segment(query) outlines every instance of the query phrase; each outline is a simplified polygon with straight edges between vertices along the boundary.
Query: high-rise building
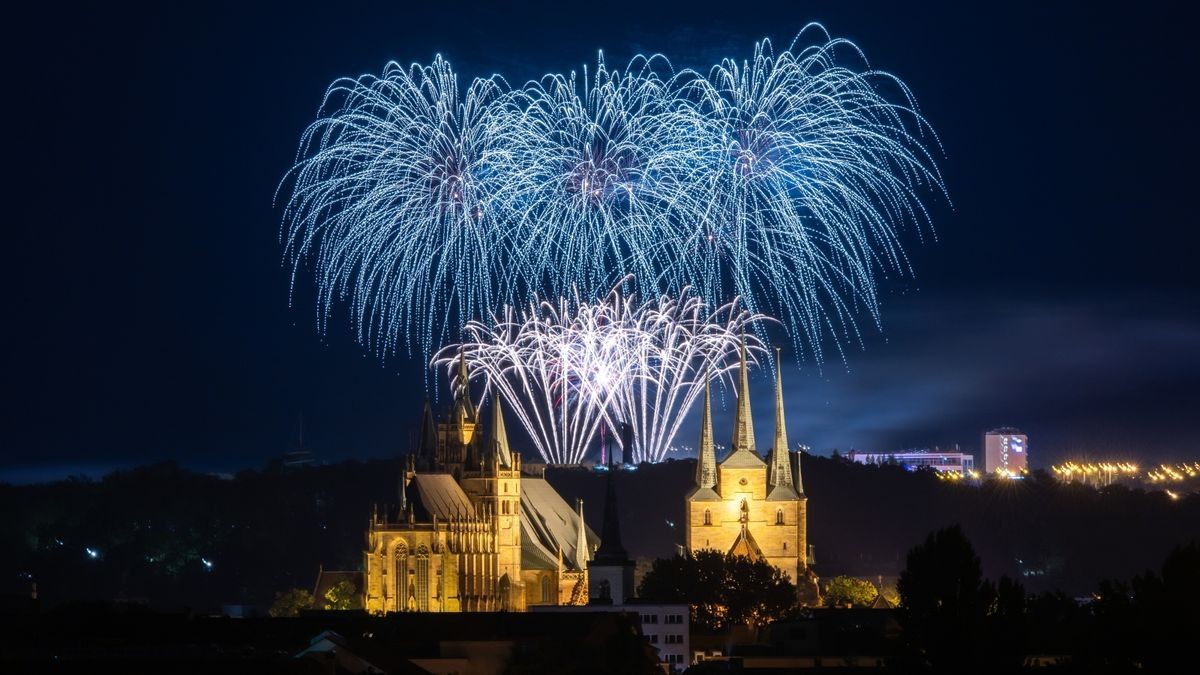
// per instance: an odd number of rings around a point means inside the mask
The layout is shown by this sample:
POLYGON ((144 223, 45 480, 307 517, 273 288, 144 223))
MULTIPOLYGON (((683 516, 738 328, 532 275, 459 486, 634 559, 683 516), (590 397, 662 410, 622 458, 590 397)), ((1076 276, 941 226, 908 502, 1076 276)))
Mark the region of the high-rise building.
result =
POLYGON ((998 473, 1011 476, 1020 475, 1026 471, 1028 466, 1028 448, 1027 437, 1017 429, 1009 427, 1003 427, 986 432, 984 436, 984 467, 986 474, 998 473))

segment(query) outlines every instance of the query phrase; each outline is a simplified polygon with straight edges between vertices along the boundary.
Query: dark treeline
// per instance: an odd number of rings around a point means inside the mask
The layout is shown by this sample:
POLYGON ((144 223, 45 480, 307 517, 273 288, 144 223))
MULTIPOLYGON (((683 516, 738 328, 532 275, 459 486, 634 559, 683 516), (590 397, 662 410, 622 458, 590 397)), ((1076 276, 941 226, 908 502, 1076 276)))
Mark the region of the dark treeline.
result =
MULTIPOLYGON (((167 608, 218 609, 221 604, 270 605, 277 590, 312 587, 318 569, 360 569, 365 526, 374 504, 396 502, 399 461, 375 460, 283 471, 276 467, 223 479, 163 464, 115 473, 99 481, 75 480, 32 486, 0 486, 0 591, 26 595, 35 581, 42 602, 122 599, 167 608)), ((905 554, 933 530, 958 522, 972 541, 988 578, 1016 578, 1031 592, 1060 589, 1070 595, 1091 595, 1103 579, 1128 579, 1158 566, 1175 545, 1200 537, 1200 496, 1193 494, 1174 501, 1162 493, 1116 487, 1103 490, 1060 484, 1039 474, 1020 482, 989 482, 977 488, 894 467, 868 467, 807 455, 802 469, 809 502, 809 540, 815 547, 818 574, 896 575, 904 566, 905 554)), ((616 481, 625 547, 638 558, 669 558, 683 540, 683 498, 691 484, 695 463, 676 461, 620 473, 616 481)), ((584 470, 550 469, 546 476, 569 501, 582 496, 588 521, 600 530, 604 479, 584 470)))
MULTIPOLYGON (((1022 480, 988 480, 979 485, 951 482, 926 471, 910 472, 899 466, 865 466, 838 459, 804 455, 802 471, 808 502, 808 539, 815 549, 816 570, 824 579, 843 574, 870 578, 899 575, 908 551, 931 531, 958 523, 972 541, 988 578, 1016 578, 1031 592, 1059 590, 1074 595, 1090 595, 1103 579, 1127 579, 1159 565, 1174 546, 1200 537, 1200 493, 1183 494, 1177 501, 1161 491, 1147 491, 1116 485, 1100 490, 1083 485, 1062 483, 1039 471, 1022 480)), ((696 463, 686 460, 641 467, 637 472, 621 472, 617 481, 624 542, 630 553, 643 558, 671 557, 683 540, 684 496, 691 487, 696 463)), ((550 471, 546 477, 567 497, 584 496, 589 523, 598 524, 604 481, 584 471, 550 471)))
POLYGON ((230 480, 188 471, 167 463, 111 474, 100 481, 76 480, 33 486, 0 486, 0 566, 4 592, 27 592, 36 581, 41 602, 51 604, 75 600, 127 600, 172 610, 186 607, 208 612, 224 604, 269 605, 277 590, 295 587, 312 589, 320 565, 334 569, 360 569, 365 530, 374 501, 395 501, 399 461, 375 461, 364 463, 355 462, 283 472, 277 468, 242 472, 230 480))
POLYGON ((1044 658, 1077 672, 1171 672, 1192 659, 1192 640, 1200 627, 1200 543, 1193 542, 1173 548, 1161 565, 1125 581, 1105 581, 1090 601, 1082 604, 1060 593, 1030 594, 1020 583, 1004 576, 995 581, 985 578, 972 545, 958 526, 937 530, 909 552, 898 585, 901 602, 897 615, 902 629, 894 660, 897 666, 931 667, 942 672, 1009 672, 1044 658))

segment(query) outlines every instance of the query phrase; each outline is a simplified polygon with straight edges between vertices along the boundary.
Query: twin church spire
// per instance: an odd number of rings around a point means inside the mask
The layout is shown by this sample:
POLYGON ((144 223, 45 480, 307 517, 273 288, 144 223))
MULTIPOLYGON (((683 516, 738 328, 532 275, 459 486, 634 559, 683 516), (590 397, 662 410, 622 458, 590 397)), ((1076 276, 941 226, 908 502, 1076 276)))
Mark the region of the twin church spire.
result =
MULTIPOLYGON (((735 411, 734 427, 730 453, 722 463, 732 461, 736 463, 763 465, 756 451, 753 422, 749 394, 747 347, 743 336, 740 352, 737 400, 735 411)), ((772 492, 778 487, 786 492, 797 493, 797 487, 794 483, 789 456, 782 390, 782 370, 779 349, 776 354, 775 422, 776 426, 773 444, 768 457, 768 485, 772 492)), ((717 466, 713 436, 710 387, 706 381, 696 480, 697 488, 712 489, 717 486, 717 466)))
POLYGON ((782 380, 782 368, 780 354, 780 350, 776 348, 776 363, 777 369, 776 376, 775 407, 775 435, 768 465, 768 484, 772 487, 785 487, 794 489, 788 450, 788 445, 783 403, 782 380))

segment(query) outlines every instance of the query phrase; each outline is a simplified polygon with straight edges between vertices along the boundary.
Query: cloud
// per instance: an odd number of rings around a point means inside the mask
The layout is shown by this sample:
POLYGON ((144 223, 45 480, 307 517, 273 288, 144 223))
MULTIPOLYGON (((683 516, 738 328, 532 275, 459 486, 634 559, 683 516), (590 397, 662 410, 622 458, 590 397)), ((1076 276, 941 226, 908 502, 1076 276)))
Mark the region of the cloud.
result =
MULTIPOLYGON (((1186 432, 1200 403, 1196 385, 1200 380, 1200 318, 1189 298, 1177 302, 1134 295, 1067 302, 1052 300, 1007 301, 980 295, 968 297, 926 295, 905 298, 885 310, 886 333, 866 336, 864 351, 847 350, 847 362, 783 369, 790 440, 827 452, 834 448, 880 450, 960 443, 965 450, 976 450, 983 431, 1001 425, 1015 425, 1030 434, 1038 466, 1073 453, 1115 454, 1144 460, 1193 457, 1195 446, 1186 432)), ((757 432, 765 450, 773 433, 772 382, 763 376, 751 385, 757 432)), ((719 439, 727 432, 732 418, 728 410, 715 420, 719 439)), ((694 427, 690 423, 680 437, 681 444, 693 444, 694 427)))

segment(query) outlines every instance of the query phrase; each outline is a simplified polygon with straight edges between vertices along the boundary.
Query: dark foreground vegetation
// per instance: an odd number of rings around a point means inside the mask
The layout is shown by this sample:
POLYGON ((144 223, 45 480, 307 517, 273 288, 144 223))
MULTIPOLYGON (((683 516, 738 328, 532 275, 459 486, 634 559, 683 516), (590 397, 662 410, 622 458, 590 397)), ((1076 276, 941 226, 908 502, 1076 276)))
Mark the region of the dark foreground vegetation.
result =
MULTIPOLYGON (((399 461, 378 460, 287 470, 276 467, 219 478, 163 464, 113 474, 96 481, 80 479, 42 485, 0 487, 0 593, 28 597, 34 583, 43 606, 86 600, 135 602, 163 609, 219 613, 226 604, 268 608, 280 590, 312 588, 318 569, 360 569, 364 529, 374 503, 395 502, 399 461)), ((1015 578, 1031 593, 1060 590, 1071 596, 1090 596, 1104 579, 1130 579, 1158 565, 1175 546, 1200 537, 1200 494, 1173 500, 1163 493, 1115 487, 1104 490, 1061 484, 1039 473, 1021 482, 990 482, 978 487, 951 483, 895 467, 866 467, 820 457, 804 456, 804 483, 809 499, 809 539, 816 549, 816 572, 826 579, 842 574, 896 576, 904 566, 906 551, 932 531, 958 522, 973 543, 986 578, 1015 578)), ((616 481, 625 547, 641 559, 670 558, 683 538, 683 496, 691 485, 694 462, 676 461, 619 474, 616 481)), ((604 489, 602 477, 582 470, 550 469, 546 476, 569 501, 582 496, 590 525, 599 531, 604 489)))
POLYGON ((375 618, 360 612, 313 612, 294 618, 231 619, 158 612, 136 605, 65 604, 47 612, 17 615, 0 613, 0 672, 7 673, 221 673, 275 673, 293 675, 369 673, 384 675, 417 675, 432 672, 482 672, 508 675, 561 674, 566 675, 657 674, 656 653, 637 633, 636 616, 619 613, 525 614, 401 614, 375 618))
MULTIPOLYGON (((858 662, 913 671, 960 672, 1010 672, 1037 665, 1050 665, 1073 672, 1169 672, 1192 659, 1194 635, 1200 634, 1200 545, 1194 542, 1174 549, 1158 570, 1144 572, 1128 581, 1105 581, 1086 599, 1071 598, 1059 592, 1029 593, 1022 584, 1009 578, 987 579, 971 543, 957 525, 936 531, 909 552, 898 585, 900 607, 888 609, 812 609, 796 606, 794 588, 768 563, 712 552, 656 561, 638 589, 641 599, 690 604, 694 646, 710 634, 725 644, 726 656, 743 658, 746 672, 756 672, 755 660, 773 662, 777 668, 802 667, 814 659, 841 667, 858 662), (735 643, 740 625, 756 629, 755 637, 735 643), (805 636, 800 641, 779 638, 791 632, 805 636)), ((698 672, 721 672, 731 664, 727 661, 697 667, 698 672)))

